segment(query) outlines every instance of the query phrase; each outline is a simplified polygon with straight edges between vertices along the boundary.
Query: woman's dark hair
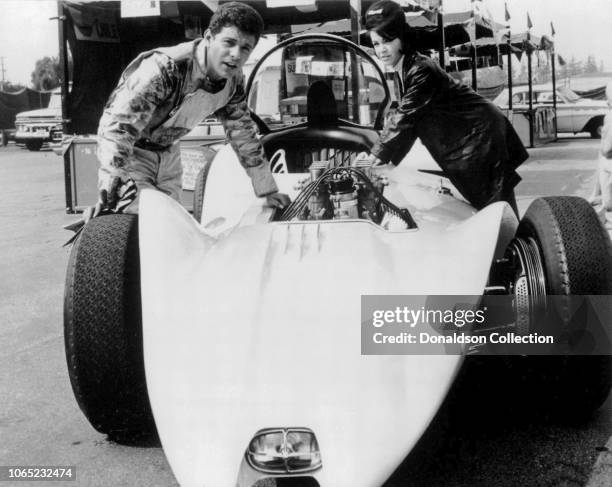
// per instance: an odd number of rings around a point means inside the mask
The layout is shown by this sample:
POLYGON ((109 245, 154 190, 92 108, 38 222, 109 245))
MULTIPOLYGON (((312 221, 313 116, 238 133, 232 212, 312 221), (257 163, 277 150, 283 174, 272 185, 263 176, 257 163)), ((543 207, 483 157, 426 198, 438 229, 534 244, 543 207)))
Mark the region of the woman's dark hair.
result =
POLYGON ((405 15, 400 5, 391 0, 381 0, 371 5, 365 15, 365 26, 368 31, 374 31, 386 41, 390 41, 399 38, 402 44, 402 49, 404 53, 415 49, 413 29, 406 23, 405 15))
POLYGON ((222 5, 216 10, 211 19, 209 25, 209 29, 212 35, 216 35, 225 27, 230 26, 234 26, 244 33, 255 36, 257 43, 264 29, 264 23, 262 18, 258 12, 250 6, 239 2, 231 2, 222 5))

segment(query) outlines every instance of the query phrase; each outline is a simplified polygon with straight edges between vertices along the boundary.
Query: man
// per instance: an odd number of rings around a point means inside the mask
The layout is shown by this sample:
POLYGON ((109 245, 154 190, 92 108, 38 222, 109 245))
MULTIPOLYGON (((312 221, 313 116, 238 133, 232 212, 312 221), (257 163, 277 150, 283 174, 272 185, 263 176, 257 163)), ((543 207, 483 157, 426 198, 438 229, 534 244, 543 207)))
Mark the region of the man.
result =
POLYGON ((97 156, 100 163, 99 176, 99 201, 91 216, 96 216, 104 208, 134 213, 138 211, 138 193, 143 188, 156 188, 179 201, 181 189, 182 166, 180 160, 179 139, 193 129, 204 118, 213 114, 221 120, 229 140, 251 180, 256 195, 267 199, 268 205, 282 209, 291 202, 286 195, 279 193, 260 143, 256 137, 256 128, 250 117, 246 101, 242 68, 256 45, 263 30, 263 21, 255 9, 237 1, 220 6, 214 14, 203 38, 166 48, 161 48, 142 53, 124 71, 116 88, 110 96, 99 123, 97 156))

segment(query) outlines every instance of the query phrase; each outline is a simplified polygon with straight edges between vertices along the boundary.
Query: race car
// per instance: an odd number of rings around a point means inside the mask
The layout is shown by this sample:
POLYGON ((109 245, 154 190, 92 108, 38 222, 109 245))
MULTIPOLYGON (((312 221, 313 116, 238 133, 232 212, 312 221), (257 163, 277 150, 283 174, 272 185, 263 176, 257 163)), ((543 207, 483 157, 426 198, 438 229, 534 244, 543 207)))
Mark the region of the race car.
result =
MULTIPOLYGON (((587 419, 605 400, 612 385, 608 322, 593 335, 572 307, 574 296, 608 296, 612 290, 612 245, 595 212, 585 200, 574 197, 548 197, 535 200, 520 221, 506 202, 496 202, 477 212, 435 171, 422 172, 409 163, 372 168, 358 156, 375 142, 390 95, 384 73, 363 49, 337 36, 310 34, 282 41, 259 62, 247 82, 248 99, 278 186, 293 202, 282 211, 274 211, 253 195, 251 184, 231 146, 223 146, 197 178, 193 215, 165 195, 151 190, 142 191, 139 215, 116 214, 91 219, 74 244, 68 266, 65 295, 65 343, 70 378, 77 401, 93 427, 118 441, 157 433, 177 481, 184 486, 252 486, 295 481, 305 485, 370 486, 383 484, 424 434, 471 355, 485 353, 477 344, 449 348, 444 340, 410 352, 401 344, 367 344, 375 319, 368 309, 407 296, 424 309, 430 297, 457 297, 475 313, 484 309, 483 300, 501 296, 508 309, 486 329, 521 337, 545 332, 542 323, 553 325, 563 353, 508 356, 508 362, 532 381, 530 404, 587 419), (267 123, 256 114, 259 107, 273 123, 267 123), (277 86, 277 96, 264 86, 277 86)), ((446 336, 442 329, 429 329, 429 336, 446 336)))

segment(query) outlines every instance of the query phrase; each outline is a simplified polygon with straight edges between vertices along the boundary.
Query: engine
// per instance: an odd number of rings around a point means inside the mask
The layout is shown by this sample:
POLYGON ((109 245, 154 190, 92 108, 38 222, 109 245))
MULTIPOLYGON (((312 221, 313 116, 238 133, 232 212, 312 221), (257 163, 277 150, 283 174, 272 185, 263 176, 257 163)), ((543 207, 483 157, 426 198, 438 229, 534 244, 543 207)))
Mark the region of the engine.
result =
POLYGON ((388 184, 387 177, 379 174, 371 165, 356 160, 351 167, 330 167, 330 161, 314 161, 309 169, 310 176, 299 182, 300 193, 284 212, 275 219, 279 221, 290 221, 364 219, 369 220, 387 229, 398 230, 417 227, 408 210, 398 208, 383 196, 384 187, 388 184))

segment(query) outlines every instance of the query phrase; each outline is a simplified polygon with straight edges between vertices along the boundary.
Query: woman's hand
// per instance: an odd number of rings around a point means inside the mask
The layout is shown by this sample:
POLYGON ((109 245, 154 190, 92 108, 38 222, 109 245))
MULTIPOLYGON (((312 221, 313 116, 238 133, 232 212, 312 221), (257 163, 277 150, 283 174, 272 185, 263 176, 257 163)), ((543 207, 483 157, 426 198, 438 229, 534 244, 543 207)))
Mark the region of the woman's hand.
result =
POLYGON ((359 162, 366 163, 373 167, 385 165, 385 163, 381 160, 372 154, 369 154, 365 152, 362 152, 356 157, 355 162, 359 162))

